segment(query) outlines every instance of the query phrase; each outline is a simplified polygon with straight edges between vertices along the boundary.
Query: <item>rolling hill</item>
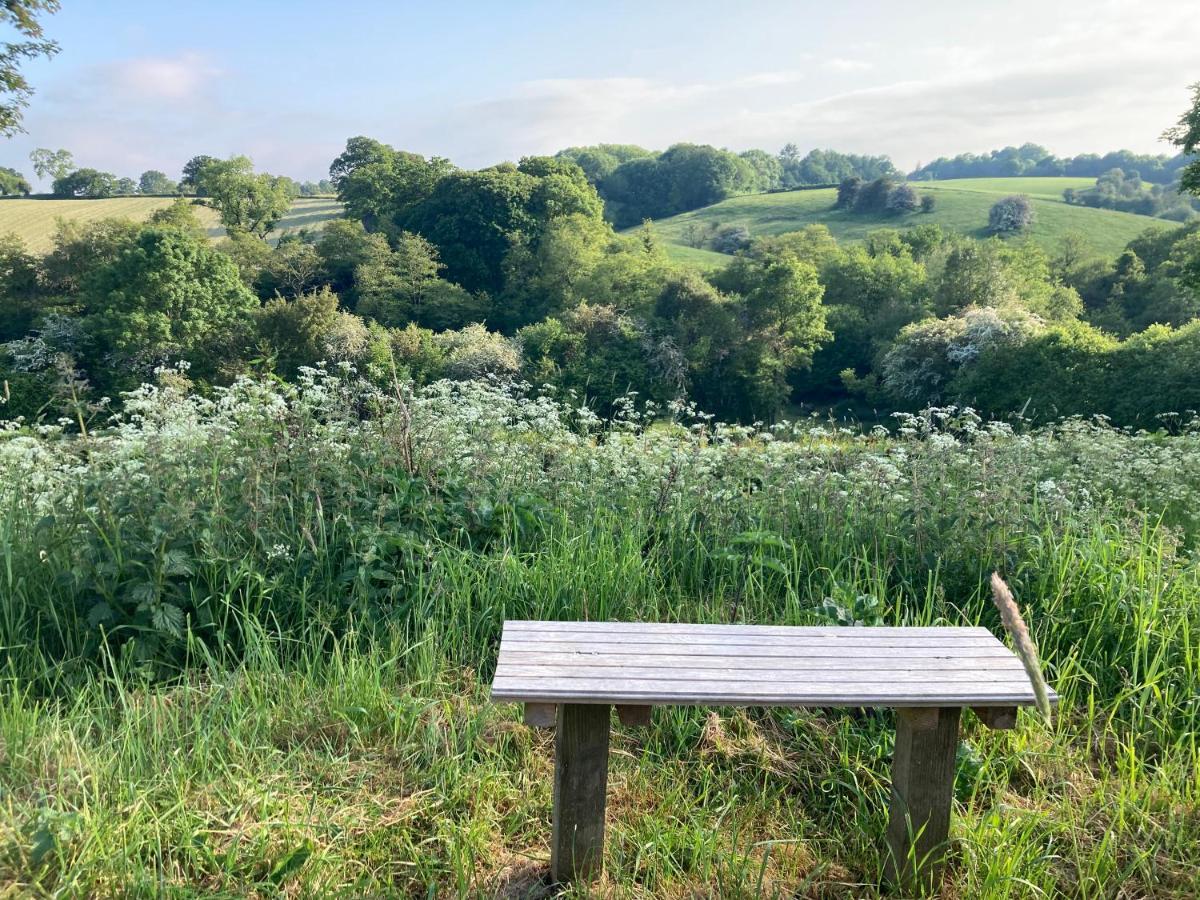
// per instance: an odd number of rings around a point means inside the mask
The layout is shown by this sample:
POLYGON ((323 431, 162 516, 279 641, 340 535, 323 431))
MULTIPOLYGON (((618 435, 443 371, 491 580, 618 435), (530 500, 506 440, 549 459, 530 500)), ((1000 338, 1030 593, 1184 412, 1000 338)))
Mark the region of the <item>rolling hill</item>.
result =
POLYGON ((930 193, 937 199, 932 213, 913 213, 900 216, 865 214, 833 209, 836 192, 833 188, 738 196, 704 208, 655 221, 655 229, 663 240, 680 248, 671 251, 673 259, 707 268, 719 263, 719 254, 689 246, 687 236, 690 225, 702 230, 715 224, 745 226, 752 235, 776 235, 814 224, 825 224, 839 241, 857 241, 878 228, 905 228, 929 222, 977 238, 987 237, 986 225, 990 206, 1000 197, 1021 193, 1031 196, 1038 220, 1029 233, 1032 240, 1052 251, 1065 233, 1078 232, 1086 238, 1100 255, 1116 256, 1131 239, 1151 227, 1177 227, 1175 222, 1123 212, 1069 205, 1062 200, 1063 189, 1092 187, 1095 179, 1062 177, 1019 177, 947 180, 912 183, 919 193, 930 193))
MULTIPOLYGON (((30 250, 41 253, 52 249, 57 219, 64 218, 86 222, 109 218, 128 218, 137 221, 145 220, 153 211, 170 205, 174 199, 169 197, 121 197, 95 200, 0 198, 0 234, 16 233, 30 250)), ((331 198, 302 198, 295 201, 288 213, 269 236, 273 242, 284 234, 303 228, 320 228, 324 222, 342 215, 341 203, 331 198)), ((215 209, 197 205, 192 208, 210 236, 215 239, 225 235, 215 209)))

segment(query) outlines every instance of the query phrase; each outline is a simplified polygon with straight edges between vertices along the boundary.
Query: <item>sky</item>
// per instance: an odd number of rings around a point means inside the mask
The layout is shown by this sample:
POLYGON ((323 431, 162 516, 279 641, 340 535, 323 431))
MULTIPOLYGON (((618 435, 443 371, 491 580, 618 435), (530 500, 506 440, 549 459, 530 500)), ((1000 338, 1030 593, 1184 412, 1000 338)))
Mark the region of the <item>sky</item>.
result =
POLYGON ((28 63, 26 73, 37 92, 25 117, 26 133, 0 142, 0 163, 32 175, 27 154, 35 147, 68 148, 79 164, 134 177, 153 167, 174 176, 193 155, 249 155, 261 169, 303 180, 323 178, 348 137, 361 134, 471 168, 596 142, 634 143, 659 150, 680 141, 777 151, 784 143, 890 156, 903 170, 933 158, 1033 141, 1059 155, 1114 150, 1173 152, 1159 137, 1187 107, 1190 83, 1200 81, 1200 19, 1193 0, 915 0, 904 4, 871 0, 655 0, 596 2, 345 0, 336 4, 303 0, 64 0, 61 12, 45 20, 47 35, 62 46, 56 58, 28 63))

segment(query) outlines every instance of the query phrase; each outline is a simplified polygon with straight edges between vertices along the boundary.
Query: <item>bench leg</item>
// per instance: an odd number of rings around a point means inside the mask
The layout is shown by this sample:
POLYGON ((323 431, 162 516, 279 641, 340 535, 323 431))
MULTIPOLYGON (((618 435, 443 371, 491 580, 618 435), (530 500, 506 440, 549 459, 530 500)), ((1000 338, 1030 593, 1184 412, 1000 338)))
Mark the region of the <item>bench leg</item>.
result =
POLYGON ((887 874, 890 881, 907 890, 934 887, 940 876, 948 837, 958 740, 960 709, 956 707, 898 709, 889 825, 887 832, 888 851, 887 874))
POLYGON ((555 742, 555 769, 553 791, 553 824, 551 854, 551 875, 556 884, 597 877, 602 870, 611 707, 606 704, 558 704, 555 742))

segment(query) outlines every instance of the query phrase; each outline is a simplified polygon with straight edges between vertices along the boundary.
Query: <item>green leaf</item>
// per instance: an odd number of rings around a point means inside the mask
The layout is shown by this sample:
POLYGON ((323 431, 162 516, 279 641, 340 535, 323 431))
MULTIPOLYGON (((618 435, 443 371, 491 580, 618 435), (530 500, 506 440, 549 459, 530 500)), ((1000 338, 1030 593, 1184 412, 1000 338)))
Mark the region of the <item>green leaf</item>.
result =
POLYGON ((166 576, 190 576, 195 573, 190 560, 185 552, 181 550, 173 549, 166 552, 163 558, 163 571, 166 576))
POLYGON ((152 614, 152 624, 156 630, 167 633, 175 637, 182 637, 184 622, 184 616, 181 608, 169 603, 163 603, 154 607, 152 614))
POLYGON ((292 849, 279 860, 273 867, 268 877, 273 884, 280 885, 297 872, 307 861, 311 857, 313 850, 311 843, 306 840, 292 849))

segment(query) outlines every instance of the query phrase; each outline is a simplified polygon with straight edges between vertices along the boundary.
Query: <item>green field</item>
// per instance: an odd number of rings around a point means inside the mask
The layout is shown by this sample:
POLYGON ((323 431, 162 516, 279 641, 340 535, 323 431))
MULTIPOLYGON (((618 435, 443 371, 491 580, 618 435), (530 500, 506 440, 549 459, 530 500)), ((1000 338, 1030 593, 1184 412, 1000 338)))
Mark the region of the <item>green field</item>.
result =
MULTIPOLYGON (((655 228, 666 242, 686 246, 685 231, 692 223, 702 229, 712 224, 746 226, 752 235, 776 235, 814 224, 825 224, 839 241, 859 241, 872 231, 883 227, 904 228, 931 222, 978 239, 987 237, 986 223, 990 206, 1002 196, 1021 193, 1031 196, 1038 219, 1029 234, 1034 241, 1052 251, 1065 233, 1077 232, 1085 236, 1100 255, 1116 256, 1131 239, 1151 227, 1176 227, 1171 221, 1122 212, 1067 205, 1062 199, 1063 189, 1092 187, 1094 179, 1058 177, 967 179, 913 183, 918 192, 934 194, 937 202, 934 212, 895 216, 863 214, 833 209, 836 191, 829 189, 738 196, 711 206, 656 221, 655 228)), ((703 256, 679 254, 680 262, 712 262, 710 253, 703 256)))
MULTIPOLYGON (((0 234, 16 233, 31 251, 45 252, 51 249, 57 221, 62 218, 85 222, 90 222, 108 218, 127 218, 142 222, 156 210, 169 206, 174 200, 168 197, 122 197, 100 200, 36 199, 17 198, 0 200, 0 234)), ((320 228, 325 221, 342 215, 341 203, 331 198, 306 198, 296 200, 287 214, 268 238, 275 241, 285 233, 303 228, 320 228)), ((224 236, 216 210, 198 205, 192 208, 212 238, 224 236)))

